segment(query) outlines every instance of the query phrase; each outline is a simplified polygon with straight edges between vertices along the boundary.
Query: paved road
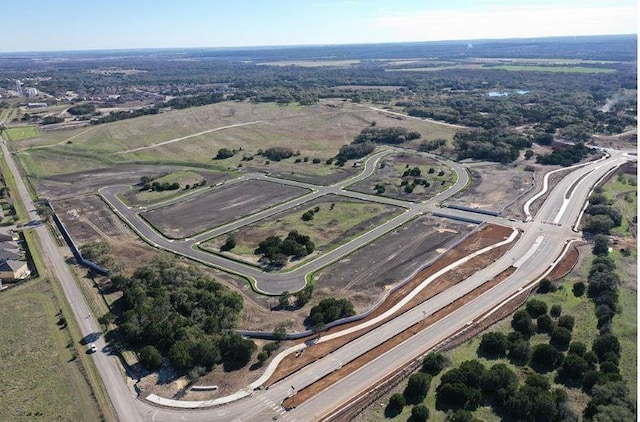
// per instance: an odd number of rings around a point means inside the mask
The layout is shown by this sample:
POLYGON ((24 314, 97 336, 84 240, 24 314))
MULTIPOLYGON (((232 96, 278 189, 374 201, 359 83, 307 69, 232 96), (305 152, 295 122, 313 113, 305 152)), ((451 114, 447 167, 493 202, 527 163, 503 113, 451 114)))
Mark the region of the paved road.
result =
MULTIPOLYGON (((124 185, 112 186, 101 189, 100 193, 113 210, 142 238, 153 246, 250 278, 259 291, 269 294, 279 294, 285 291, 294 292, 304 288, 307 275, 337 260, 418 216, 425 213, 430 213, 437 209, 437 204, 463 189, 469 180, 467 171, 460 164, 453 162, 446 162, 457 175, 456 183, 445 191, 422 203, 415 203, 348 190, 344 188, 370 176, 375 170, 380 159, 391 152, 382 150, 365 160, 362 171, 357 175, 328 186, 319 186, 306 183, 275 178, 261 174, 249 174, 235 180, 234 184, 244 180, 259 179, 309 189, 309 193, 289 201, 183 240, 168 239, 155 230, 139 215, 142 210, 128 207, 116 196, 131 187, 124 185), (404 213, 378 226, 345 244, 328 252, 313 260, 290 271, 277 273, 266 272, 258 268, 200 250, 197 246, 206 240, 219 236, 260 220, 300 205, 319 197, 330 194, 339 195, 401 207, 407 209, 404 213)), ((166 206, 179 201, 184 201, 184 197, 161 205, 166 206)))

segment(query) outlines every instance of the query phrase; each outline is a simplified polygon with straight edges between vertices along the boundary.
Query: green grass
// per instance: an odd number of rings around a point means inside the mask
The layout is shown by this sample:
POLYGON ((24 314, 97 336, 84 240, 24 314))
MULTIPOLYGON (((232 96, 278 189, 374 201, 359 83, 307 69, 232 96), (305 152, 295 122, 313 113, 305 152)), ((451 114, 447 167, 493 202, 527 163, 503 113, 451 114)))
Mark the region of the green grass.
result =
POLYGON ((0 371, 3 375, 3 381, 0 390, 0 420, 66 420, 70 421, 85 420, 100 420, 100 415, 97 406, 91 395, 91 391, 83 375, 78 361, 73 359, 75 351, 73 343, 68 331, 55 324, 59 319, 58 308, 50 283, 43 281, 33 281, 3 293, 0 297, 0 318, 3 322, 3 328, 0 332, 0 371))
POLYGON ((551 72, 558 73, 556 72, 575 73, 612 73, 617 71, 615 69, 605 68, 597 68, 578 66, 545 66, 523 65, 499 65, 495 66, 485 66, 486 69, 492 69, 512 71, 526 71, 547 72, 551 72))
POLYGON ((615 200, 617 207, 623 212, 622 226, 611 229, 611 233, 619 236, 627 236, 631 235, 629 228, 629 223, 637 214, 638 207, 637 194, 637 179, 635 175, 624 174, 621 178, 613 178, 604 185, 604 190, 608 197, 615 200))
POLYGON ((10 141, 16 141, 29 138, 38 137, 39 133, 37 126, 23 126, 17 127, 7 128, 4 133, 10 141))

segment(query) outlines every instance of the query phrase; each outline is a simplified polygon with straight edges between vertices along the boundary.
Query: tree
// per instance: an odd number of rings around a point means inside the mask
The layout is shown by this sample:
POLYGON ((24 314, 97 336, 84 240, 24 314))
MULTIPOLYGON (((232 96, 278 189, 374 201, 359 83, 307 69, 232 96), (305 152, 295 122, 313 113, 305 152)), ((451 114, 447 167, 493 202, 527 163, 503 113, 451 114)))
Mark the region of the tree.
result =
POLYGON ((172 367, 176 370, 181 372, 185 372, 190 369, 194 366, 191 356, 190 352, 191 344, 188 340, 182 340, 173 344, 169 350, 169 357, 172 367))
POLYGON ((281 308, 286 308, 289 306, 290 300, 290 293, 287 291, 285 291, 280 294, 278 301, 280 309, 281 308))
POLYGON ((609 254, 609 237, 602 234, 597 234, 594 239, 594 246, 592 250, 592 254, 600 256, 609 254))
POLYGON ((511 324, 512 328, 517 331, 521 333, 524 337, 529 337, 535 332, 535 328, 531 317, 526 310, 518 310, 514 315, 511 324))
POLYGON ((449 409, 460 409, 475 410, 481 402, 481 393, 479 389, 470 387, 460 382, 453 383, 445 383, 440 385, 436 392, 436 408, 445 411, 449 409))
POLYGON ((573 316, 569 315, 562 315, 564 316, 560 316, 557 322, 558 327, 563 327, 570 331, 572 331, 575 323, 575 319, 573 316))
POLYGON ((577 355, 573 353, 568 353, 563 362, 563 363, 558 372, 561 378, 567 378, 579 382, 581 381, 584 374, 589 368, 589 364, 582 357, 577 355))
POLYGON ((568 353, 572 353, 582 357, 584 356, 587 350, 585 344, 581 342, 571 342, 569 348, 568 353))
POLYGON ((277 341, 281 341, 286 339, 287 335, 287 330, 283 323, 281 324, 276 327, 273 332, 274 337, 277 341))
POLYGON ((406 404, 406 401, 403 395, 399 393, 395 393, 390 397, 389 402, 385 411, 386 416, 393 417, 401 413, 403 408, 406 404))
POLYGON ((555 328, 555 324, 551 317, 547 314, 545 314, 537 318, 536 323, 537 327, 540 332, 546 333, 551 331, 555 328))
POLYGON ((606 333, 597 337, 593 342, 592 349, 596 354, 601 361, 605 354, 609 352, 614 352, 618 357, 620 354, 620 343, 618 339, 614 334, 610 333, 606 333))
POLYGON ((426 406, 422 405, 417 405, 412 408, 411 414, 413 422, 426 422, 429 418, 429 410, 426 406))
POLYGON ((526 305, 526 309, 530 316, 535 319, 547 313, 548 309, 547 304, 541 300, 535 299, 530 299, 526 305))
POLYGON ((444 355, 440 353, 436 352, 429 352, 424 358, 422 364, 422 371, 433 376, 437 375, 445 368, 450 365, 449 359, 444 355))
POLYGON ((159 351, 152 345, 148 345, 141 349, 139 355, 142 365, 151 370, 155 370, 159 368, 162 364, 163 358, 159 351))
POLYGON ((500 406, 504 406, 507 402, 510 396, 517 390, 518 384, 518 377, 509 367, 501 363, 492 366, 482 377, 482 391, 486 396, 495 398, 500 406))
POLYGON ((580 297, 583 295, 586 290, 586 286, 584 282, 579 281, 574 283, 572 289, 572 291, 575 297, 580 297))
POLYGON ((550 336, 550 343, 560 350, 567 350, 572 336, 571 331, 564 327, 558 326, 551 331, 550 336))
POLYGON ((553 291, 555 290, 554 286, 551 281, 547 278, 543 278, 540 282, 537 291, 539 293, 548 293, 549 291, 553 291))
POLYGON ((535 366, 539 371, 546 372, 554 369, 560 365, 562 361, 562 353, 557 350, 553 345, 543 343, 534 346, 531 359, 532 366, 535 366))
POLYGON ((231 236, 228 236, 225 242, 220 249, 222 250, 220 251, 229 251, 235 248, 236 246, 236 240, 234 236, 230 235, 231 236))
POLYGON ((421 403, 425 398, 430 386, 431 380, 431 376, 422 372, 418 372, 411 375, 409 379, 408 383, 403 393, 406 399, 407 403, 416 404, 421 403))
POLYGON ((36 205, 36 212, 40 218, 44 221, 48 221, 54 214, 53 210, 47 205, 41 203, 36 205))
POLYGON ((509 358, 513 361, 519 364, 523 365, 527 364, 531 356, 531 349, 529 341, 521 339, 512 343, 509 348, 509 358))
POLYGON ((500 332, 489 332, 482 335, 482 339, 478 348, 479 353, 488 356, 506 356, 509 345, 506 335, 500 332))
POLYGON ((338 299, 331 297, 329 297, 322 300, 315 306, 311 308, 309 316, 309 322, 311 326, 321 323, 327 324, 336 320, 354 315, 355 315, 355 310, 352 303, 347 298, 338 299))
POLYGON ((562 312, 562 308, 561 305, 557 304, 554 305, 553 304, 550 310, 550 315, 555 318, 559 317, 560 316, 562 312))
POLYGON ((593 215, 587 216, 585 225, 583 231, 591 233, 596 235, 599 234, 608 235, 610 231, 615 225, 613 221, 610 216, 598 214, 599 215, 593 215))

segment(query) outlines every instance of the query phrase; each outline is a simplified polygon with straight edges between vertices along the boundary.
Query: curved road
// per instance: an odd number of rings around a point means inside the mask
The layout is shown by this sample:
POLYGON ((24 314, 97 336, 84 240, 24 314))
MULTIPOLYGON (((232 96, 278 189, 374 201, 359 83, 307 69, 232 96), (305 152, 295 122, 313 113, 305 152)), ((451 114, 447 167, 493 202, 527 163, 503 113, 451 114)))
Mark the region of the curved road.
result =
MULTIPOLYGON (((183 240, 168 239, 159 233, 139 215, 141 210, 128 207, 116 196, 120 193, 129 190, 131 186, 121 185, 102 188, 99 192, 112 209, 117 214, 144 240, 155 247, 169 251, 218 268, 250 278, 258 291, 268 294, 277 295, 285 291, 294 292, 303 288, 308 275, 363 246, 421 214, 435 210, 438 203, 460 191, 466 186, 469 180, 467 171, 459 164, 454 162, 446 162, 457 175, 456 183, 445 191, 422 203, 416 203, 346 190, 346 187, 366 178, 373 174, 380 159, 391 152, 386 150, 374 154, 366 160, 362 171, 357 175, 328 186, 320 186, 257 174, 250 174, 237 179, 233 183, 249 180, 264 180, 309 189, 310 193, 183 240), (406 208, 405 212, 350 241, 290 271, 278 273, 267 272, 253 266, 228 259, 222 256, 209 253, 197 248, 200 243, 297 206, 319 197, 330 194, 339 195, 406 208)), ((160 205, 165 206, 185 199, 183 197, 160 205)), ((193 194, 202 195, 210 190, 193 194)))

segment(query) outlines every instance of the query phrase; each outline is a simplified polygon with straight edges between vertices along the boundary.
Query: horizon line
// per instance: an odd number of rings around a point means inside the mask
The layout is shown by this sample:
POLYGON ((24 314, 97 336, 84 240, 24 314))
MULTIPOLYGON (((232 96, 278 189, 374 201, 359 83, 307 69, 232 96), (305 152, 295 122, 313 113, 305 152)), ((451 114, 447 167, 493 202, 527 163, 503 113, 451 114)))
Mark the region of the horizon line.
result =
POLYGON ((520 40, 546 40, 554 38, 583 38, 606 37, 629 37, 633 36, 638 37, 638 33, 620 33, 613 34, 549 35, 525 37, 488 38, 466 39, 451 39, 420 41, 399 41, 377 42, 356 42, 334 43, 298 44, 285 44, 233 46, 206 46, 184 47, 130 47, 71 49, 67 50, 63 49, 57 50, 24 50, 0 51, 0 55, 21 54, 62 53, 114 52, 155 51, 163 51, 176 50, 180 51, 191 50, 225 50, 229 51, 240 50, 265 49, 302 48, 325 47, 356 46, 374 45, 411 44, 463 43, 520 40))

